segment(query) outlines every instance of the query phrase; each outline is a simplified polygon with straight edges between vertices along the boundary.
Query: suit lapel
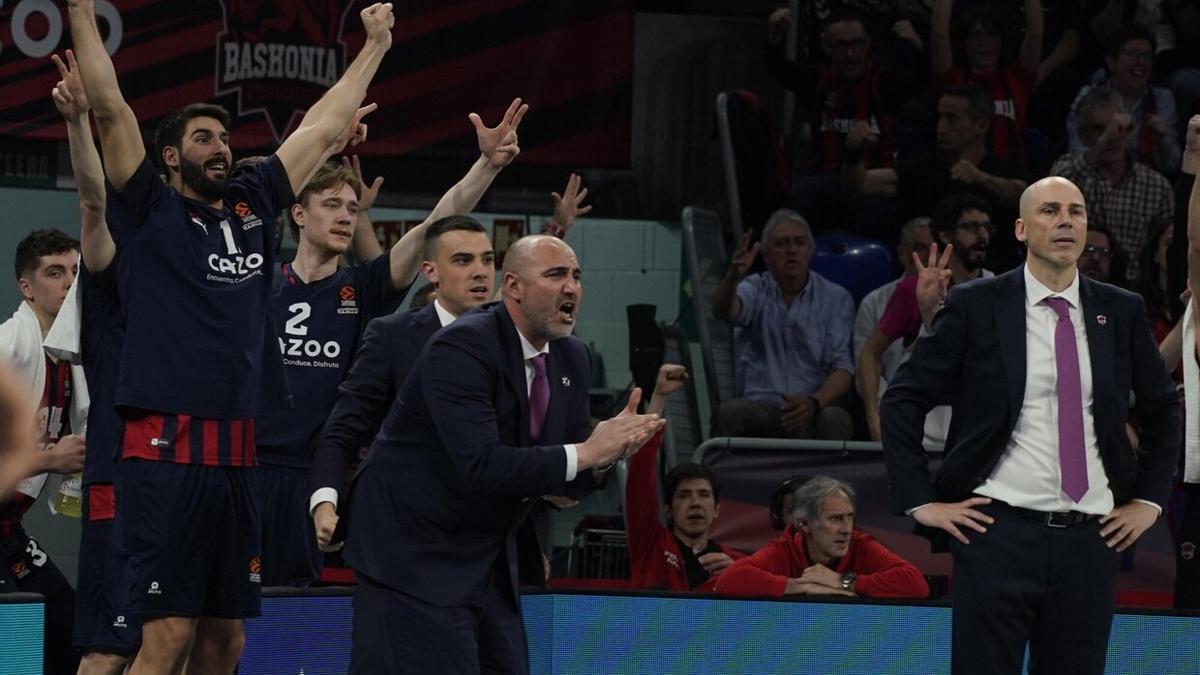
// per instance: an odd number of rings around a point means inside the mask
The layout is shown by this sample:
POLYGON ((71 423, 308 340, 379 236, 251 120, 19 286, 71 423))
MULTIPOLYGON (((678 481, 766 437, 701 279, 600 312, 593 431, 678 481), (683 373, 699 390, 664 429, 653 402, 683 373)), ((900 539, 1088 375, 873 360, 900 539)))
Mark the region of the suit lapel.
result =
POLYGON ((416 347, 414 354, 418 354, 431 337, 441 328, 440 321, 432 302, 424 308, 416 313, 413 317, 413 324, 414 330, 409 331, 409 336, 416 347))
POLYGON ((549 388, 549 403, 541 437, 538 442, 543 445, 551 445, 559 443, 565 436, 567 403, 571 386, 581 386, 571 380, 567 375, 567 364, 563 361, 564 353, 558 339, 550 343, 550 349, 547 359, 547 373, 549 388))
POLYGON ((525 447, 530 445, 528 389, 523 351, 517 331, 502 301, 491 309, 496 314, 503 361, 503 374, 519 403, 520 417, 520 446, 525 447))
POLYGON ((1093 418, 1100 419, 1103 412, 1101 408, 1102 400, 1094 392, 1116 391, 1113 368, 1115 348, 1113 332, 1109 325, 1109 318, 1106 314, 1107 308, 1098 296, 1098 286, 1085 276, 1080 275, 1080 289, 1081 315, 1085 328, 1091 364, 1093 400, 1093 418))
POLYGON ((1009 409, 1012 421, 1015 422, 1023 404, 1026 379, 1026 297, 1023 266, 1005 274, 997 289, 999 296, 994 306, 996 324, 1001 354, 1007 379, 1009 398, 1009 409))

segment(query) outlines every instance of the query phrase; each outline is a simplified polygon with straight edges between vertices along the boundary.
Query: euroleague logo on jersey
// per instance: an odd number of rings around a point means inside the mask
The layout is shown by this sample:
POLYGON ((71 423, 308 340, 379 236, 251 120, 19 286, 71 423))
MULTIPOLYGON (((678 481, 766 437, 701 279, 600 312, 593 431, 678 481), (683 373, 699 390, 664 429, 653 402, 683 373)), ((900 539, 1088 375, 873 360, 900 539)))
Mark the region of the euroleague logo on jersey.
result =
POLYGON ((344 285, 340 288, 339 295, 341 303, 337 311, 338 315, 351 314, 358 315, 358 310, 356 298, 357 294, 355 288, 350 285, 344 285))
POLYGON ((254 583, 261 583, 261 578, 262 564, 259 556, 255 556, 250 559, 248 567, 249 567, 249 580, 254 583))
POLYGON ((238 202, 233 209, 235 213, 242 221, 242 230, 245 231, 261 226, 263 223, 262 219, 255 215, 249 205, 245 202, 238 202))

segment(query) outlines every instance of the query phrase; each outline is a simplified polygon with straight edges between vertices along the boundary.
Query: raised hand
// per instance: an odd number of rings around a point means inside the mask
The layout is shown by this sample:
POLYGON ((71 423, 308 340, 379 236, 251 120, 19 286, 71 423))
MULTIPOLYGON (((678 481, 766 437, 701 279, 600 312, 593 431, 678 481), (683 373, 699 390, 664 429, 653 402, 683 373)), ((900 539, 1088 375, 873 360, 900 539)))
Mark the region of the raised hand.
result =
POLYGON ((879 134, 872 128, 868 122, 859 120, 852 123, 847 132, 845 140, 846 149, 852 152, 859 152, 875 145, 879 139, 879 134))
POLYGON ((792 20, 792 13, 790 9, 785 7, 774 10, 768 17, 768 42, 773 45, 778 45, 784 40, 792 20))
POLYGON ((951 275, 949 264, 953 250, 953 245, 947 243, 939 258, 938 245, 936 241, 930 245, 928 265, 924 264, 917 253, 913 252, 913 258, 917 272, 916 297, 923 319, 927 326, 931 324, 933 316, 944 301, 947 294, 951 275))
POLYGON ((341 153, 347 146, 354 147, 365 141, 367 137, 368 127, 362 120, 365 116, 378 109, 378 104, 371 103, 358 109, 345 128, 334 139, 326 151, 326 156, 331 157, 341 153))
POLYGON ((655 393, 661 393, 665 395, 671 394, 683 387, 688 378, 688 374, 685 366, 678 364, 672 364, 666 363, 661 366, 658 373, 655 385, 655 393))
POLYGON ((744 277, 752 266, 761 246, 761 242, 753 242, 753 229, 746 232, 742 237, 731 259, 730 272, 736 275, 738 279, 744 277))
POLYGON ((56 54, 51 54, 51 59, 59 71, 61 79, 52 90, 52 97, 56 107, 68 122, 75 122, 83 118, 90 108, 88 98, 79 71, 73 50, 68 49, 65 53, 67 59, 66 63, 56 54))
POLYGON ((1193 175, 1200 174, 1200 115, 1194 115, 1189 120, 1186 132, 1184 152, 1182 158, 1182 171, 1193 175))
POLYGON ((390 48, 392 41, 391 31, 395 22, 392 2, 372 4, 361 11, 360 15, 368 41, 376 43, 386 48, 390 48))
POLYGON ((359 157, 356 154, 351 157, 343 157, 342 160, 344 167, 353 171, 362 185, 361 194, 359 201, 359 211, 365 211, 369 210, 377 198, 384 180, 382 176, 376 177, 369 185, 364 178, 359 157))
POLYGON ((951 168, 950 175, 951 179, 968 184, 972 184, 978 182, 984 174, 975 164, 965 159, 959 159, 951 168))
POLYGON ((668 397, 673 393, 683 387, 688 378, 688 374, 684 365, 664 363, 659 370, 650 403, 647 408, 647 414, 661 415, 665 409, 668 397))
POLYGON ((488 160, 490 165, 495 168, 502 168, 512 162, 520 152, 517 131, 520 123, 529 108, 518 96, 510 105, 497 127, 487 128, 478 114, 472 112, 468 116, 476 131, 480 151, 488 160))
POLYGON ((917 51, 924 51, 924 45, 923 41, 915 29, 911 21, 907 19, 902 19, 894 23, 892 27, 892 31, 897 37, 910 43, 917 51))
POLYGON ((583 206, 583 202, 588 193, 588 188, 581 188, 581 177, 572 172, 562 194, 553 191, 551 195, 554 206, 553 223, 559 226, 561 232, 558 236, 563 237, 571 227, 575 219, 591 211, 592 205, 583 206))

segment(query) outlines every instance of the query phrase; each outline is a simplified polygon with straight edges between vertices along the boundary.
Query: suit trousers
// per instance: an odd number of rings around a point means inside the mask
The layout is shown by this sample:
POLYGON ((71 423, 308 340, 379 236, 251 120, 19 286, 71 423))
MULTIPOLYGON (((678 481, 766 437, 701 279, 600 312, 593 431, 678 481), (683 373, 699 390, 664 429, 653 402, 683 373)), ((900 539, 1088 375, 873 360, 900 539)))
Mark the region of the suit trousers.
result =
POLYGON ((511 588, 503 552, 481 582, 460 605, 448 607, 437 606, 359 575, 359 585, 353 600, 352 654, 349 672, 353 675, 374 675, 443 673, 450 674, 508 673, 521 675, 529 673, 528 650, 516 590, 511 588))
POLYGON ((971 544, 965 545, 951 538, 951 551, 954 561, 953 580, 952 673, 1014 675, 1021 673, 1026 644, 1030 647, 1030 674, 1103 674, 1115 600, 1115 584, 1120 555, 1105 545, 1098 518, 1066 528, 1049 527, 999 503, 975 508, 996 519, 983 534, 962 527, 971 544))

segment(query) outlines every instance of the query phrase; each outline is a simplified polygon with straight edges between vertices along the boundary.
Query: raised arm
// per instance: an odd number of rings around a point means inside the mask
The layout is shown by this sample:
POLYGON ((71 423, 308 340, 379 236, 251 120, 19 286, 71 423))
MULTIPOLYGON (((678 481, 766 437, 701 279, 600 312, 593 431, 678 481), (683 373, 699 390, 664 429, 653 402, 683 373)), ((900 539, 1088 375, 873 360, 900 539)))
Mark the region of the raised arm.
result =
POLYGON ((891 342, 877 324, 863 346, 858 358, 857 382, 859 395, 862 400, 870 439, 874 441, 880 441, 879 394, 879 381, 882 374, 882 356, 890 346, 891 342))
POLYGON ((954 60, 950 32, 950 22, 953 9, 953 0, 935 0, 931 15, 931 38, 930 49, 931 65, 935 76, 940 76, 946 73, 953 65, 954 60))
MULTIPOLYGON (((1193 174, 1193 183, 1188 203, 1187 228, 1188 247, 1187 252, 1187 272, 1188 286, 1193 292, 1191 303, 1197 303, 1196 292, 1200 287, 1200 114, 1189 119, 1181 168, 1184 175, 1193 174)), ((1197 327, 1200 328, 1200 312, 1193 306, 1193 317, 1197 327)))
POLYGON ((712 299, 712 312, 715 318, 730 321, 735 321, 742 311, 742 304, 737 295, 737 286, 749 271, 761 247, 761 242, 753 242, 754 230, 749 230, 743 236, 733 255, 730 266, 715 292, 712 299))
POLYGON ((383 253, 383 248, 375 232, 372 220, 369 214, 369 210, 376 200, 384 181, 382 176, 377 177, 369 183, 364 178, 359 157, 355 155, 351 157, 343 157, 343 165, 355 172, 362 186, 352 244, 355 256, 360 260, 371 260, 383 253))
POLYGON ((582 178, 577 174, 571 173, 563 193, 550 192, 553 204, 553 214, 551 220, 543 225, 542 232, 559 238, 564 238, 573 225, 576 218, 586 214, 592 210, 592 206, 583 204, 588 192, 588 188, 582 187, 582 178))
POLYGON ((500 123, 495 127, 486 127, 477 113, 470 113, 469 118, 474 125, 481 154, 464 177, 444 194, 424 221, 404 235, 390 250, 390 264, 393 284, 397 289, 411 284, 419 269, 425 231, 430 224, 444 217, 468 214, 473 210, 501 170, 515 159, 520 151, 517 132, 520 123, 529 107, 516 97, 510 105, 500 123))
POLYGON ((99 133, 103 157, 103 167, 109 182, 117 192, 121 192, 144 158, 146 151, 135 114, 122 95, 113 64, 103 45, 97 25, 93 0, 68 0, 68 9, 71 37, 75 53, 78 57, 79 70, 99 133))
POLYGON ((1031 73, 1038 73, 1040 65, 1044 39, 1044 14, 1041 0, 1025 0, 1025 34, 1018 55, 1018 61, 1025 71, 1031 73))
POLYGON ((72 170, 80 200, 81 252, 84 263, 89 271, 97 273, 106 269, 115 255, 115 245, 105 219, 106 201, 103 166, 92 136, 88 115, 89 103, 72 50, 66 50, 66 63, 55 54, 51 57, 62 78, 54 87, 52 95, 55 105, 66 121, 72 170))
POLYGON ((298 193, 314 168, 320 164, 323 154, 353 119, 366 94, 367 88, 392 43, 391 31, 394 21, 391 3, 375 3, 360 12, 367 38, 362 49, 343 75, 306 113, 296 131, 289 135, 276 153, 289 176, 293 191, 298 193))

